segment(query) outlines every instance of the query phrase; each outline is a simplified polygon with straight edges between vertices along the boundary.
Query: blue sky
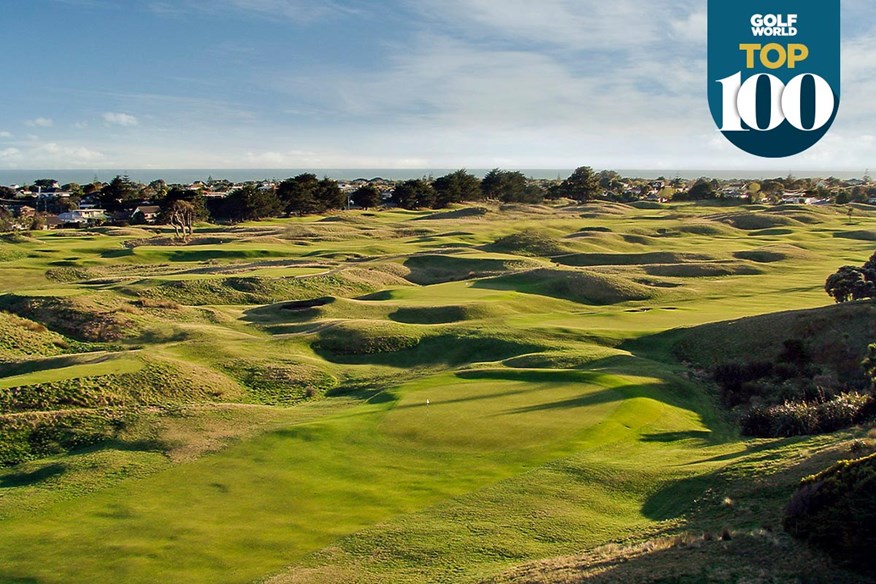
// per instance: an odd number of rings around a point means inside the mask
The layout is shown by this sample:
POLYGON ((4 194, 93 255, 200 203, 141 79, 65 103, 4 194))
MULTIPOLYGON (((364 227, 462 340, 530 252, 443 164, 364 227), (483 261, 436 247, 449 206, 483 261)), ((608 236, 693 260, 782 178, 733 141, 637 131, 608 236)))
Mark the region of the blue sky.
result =
POLYGON ((5 89, 0 105, 0 168, 569 168, 584 164, 600 168, 852 169, 876 167, 876 6, 871 0, 844 0, 844 84, 840 117, 827 137, 812 150, 791 159, 770 162, 737 151, 716 132, 706 102, 706 2, 702 0, 321 0, 4 0, 0 13, 4 46, 0 59, 5 89))

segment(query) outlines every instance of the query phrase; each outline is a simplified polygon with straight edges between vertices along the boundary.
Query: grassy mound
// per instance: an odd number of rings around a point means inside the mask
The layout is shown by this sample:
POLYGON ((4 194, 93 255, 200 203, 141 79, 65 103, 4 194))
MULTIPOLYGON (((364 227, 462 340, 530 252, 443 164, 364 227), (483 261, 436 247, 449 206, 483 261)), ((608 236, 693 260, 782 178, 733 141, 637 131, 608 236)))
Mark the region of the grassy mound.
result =
POLYGON ((15 361, 41 355, 45 357, 77 352, 84 352, 91 349, 91 345, 75 341, 49 330, 39 323, 4 312, 0 312, 0 363, 15 361))
POLYGON ((734 361, 746 361, 756 355, 758 360, 775 361, 784 349, 784 341, 791 339, 800 339, 816 365, 823 366, 849 381, 862 379, 861 363, 867 352, 867 347, 873 340, 876 327, 876 304, 869 301, 834 305, 816 309, 776 313, 730 321, 704 325, 662 334, 673 345, 673 351, 678 358, 705 366, 734 361))
POLYGON ((706 277, 722 277, 740 275, 756 275, 764 272, 756 267, 740 263, 682 263, 680 264, 662 264, 645 266, 644 271, 649 275, 665 277, 693 278, 706 277))
POLYGON ((237 400, 241 395, 240 388, 225 377, 200 366, 168 359, 150 358, 144 360, 136 370, 126 373, 89 376, 85 369, 79 377, 4 388, 0 392, 0 465, 10 465, 99 443, 112 438, 128 424, 137 419, 143 407, 166 407, 220 400, 237 400))
POLYGON ((518 356, 506 360, 501 363, 507 367, 525 369, 585 369, 591 366, 596 361, 613 357, 619 355, 618 351, 602 347, 593 347, 586 351, 549 351, 518 356))
POLYGON ((428 220, 451 220, 473 218, 478 218, 486 216, 491 211, 487 208, 478 206, 466 207, 449 211, 434 213, 414 219, 419 221, 428 220))
POLYGON ((649 252, 647 253, 589 253, 571 254, 554 258, 555 262, 564 265, 581 267, 586 266, 634 265, 665 264, 672 264, 686 262, 694 262, 711 261, 714 257, 702 254, 675 252, 649 252))
POLYGON ((331 274, 285 278, 255 277, 241 277, 185 280, 164 282, 159 285, 141 291, 140 295, 147 298, 160 298, 191 306, 212 305, 248 305, 276 303, 285 300, 303 300, 331 295, 345 297, 352 297, 368 294, 386 287, 409 285, 406 281, 394 274, 392 268, 354 268, 331 274))
POLYGON ((578 271, 553 269, 536 269, 521 274, 494 278, 478 282, 474 286, 487 288, 510 289, 525 293, 536 294, 588 304, 605 305, 637 300, 645 300, 655 296, 655 291, 621 276, 578 271))
POLYGON ((320 332, 314 348, 321 351, 326 351, 338 355, 368 355, 380 353, 390 353, 407 350, 416 347, 422 339, 422 333, 418 328, 382 321, 346 321, 327 328, 320 332))
POLYGON ((99 275, 96 271, 84 268, 70 267, 56 267, 48 269, 45 273, 46 279, 56 282, 69 283, 84 281, 92 279, 99 275))
POLYGON ((223 369, 232 377, 238 380, 247 390, 246 401, 253 403, 276 406, 290 406, 311 398, 319 396, 336 386, 337 380, 320 368, 309 364, 299 363, 256 362, 247 360, 229 363, 223 369))
POLYGON ((669 229, 682 234, 686 234, 712 237, 717 236, 733 236, 732 228, 720 223, 712 221, 701 221, 703 222, 683 223, 679 224, 669 229))
POLYGON ((13 245, 9 245, 4 243, 0 243, 0 262, 9 262, 21 259, 26 257, 26 253, 21 249, 13 245))
POLYGON ((767 246, 754 250, 742 251, 734 253, 734 257, 745 260, 761 263, 771 263, 791 260, 806 259, 815 256, 811 252, 792 245, 778 245, 774 246, 767 246))
POLYGON ((138 336, 140 327, 128 314, 119 310, 125 304, 118 300, 95 296, 51 297, 31 297, 8 294, 0 297, 0 309, 4 310, 40 323, 48 328, 78 340, 94 342, 111 342, 138 336))
POLYGON ((852 231, 842 231, 834 233, 834 237, 838 238, 855 240, 860 241, 876 241, 876 231, 870 230, 856 230, 852 231))
POLYGON ((512 313, 512 309, 506 309, 489 304, 473 304, 469 305, 459 305, 428 307, 401 307, 388 315, 390 319, 399 323, 428 325, 452 323, 498 317, 512 313))
POLYGON ((739 212, 720 215, 713 218, 713 219, 730 225, 738 229, 749 231, 769 229, 780 227, 799 226, 803 223, 793 218, 772 214, 745 212, 739 212))
POLYGON ((411 271, 407 277, 410 282, 421 285, 429 285, 448 282, 468 280, 487 277, 530 268, 534 265, 526 260, 510 260, 452 256, 444 255, 419 255, 411 257, 404 262, 404 267, 411 271))
POLYGON ((485 247, 489 251, 535 257, 550 257, 566 253, 570 250, 561 244, 559 240, 543 232, 532 230, 525 231, 499 238, 492 244, 485 247))
POLYGON ((149 358, 133 371, 117 374, 89 376, 86 368, 82 376, 59 380, 7 388, 0 392, 0 413, 7 414, 25 412, 145 405, 157 405, 192 403, 220 399, 236 399, 240 393, 239 388, 222 376, 200 366, 163 359, 149 358))
POLYGON ((55 412, 8 415, 0 414, 0 467, 16 465, 26 461, 58 454, 104 442, 114 437, 136 418, 134 413, 118 409, 107 408, 100 410, 85 410, 77 412, 55 412))
POLYGON ((313 346, 314 350, 328 360, 337 363, 386 365, 391 367, 410 368, 440 365, 456 366, 480 362, 500 361, 514 356, 544 350, 543 346, 493 332, 460 332, 446 329, 440 332, 427 332, 414 326, 382 321, 346 321, 321 330, 313 346))

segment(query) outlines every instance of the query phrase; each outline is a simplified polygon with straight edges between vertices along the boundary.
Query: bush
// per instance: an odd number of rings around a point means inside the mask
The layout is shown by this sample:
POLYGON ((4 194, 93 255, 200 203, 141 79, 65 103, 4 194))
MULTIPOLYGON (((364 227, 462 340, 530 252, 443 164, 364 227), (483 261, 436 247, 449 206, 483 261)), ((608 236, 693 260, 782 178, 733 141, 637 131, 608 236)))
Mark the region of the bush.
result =
POLYGON ((855 569, 876 574, 876 565, 871 558, 876 547, 876 498, 873 494, 876 490, 876 454, 861 459, 842 461, 820 474, 804 479, 801 486, 788 505, 784 522, 785 529, 794 536, 826 551, 836 559, 855 569))
POLYGON ((786 437, 831 432, 859 423, 872 416, 876 401, 871 395, 852 392, 846 392, 824 401, 788 401, 780 405, 766 406, 755 406, 745 411, 739 419, 743 434, 751 436, 770 437, 786 437))

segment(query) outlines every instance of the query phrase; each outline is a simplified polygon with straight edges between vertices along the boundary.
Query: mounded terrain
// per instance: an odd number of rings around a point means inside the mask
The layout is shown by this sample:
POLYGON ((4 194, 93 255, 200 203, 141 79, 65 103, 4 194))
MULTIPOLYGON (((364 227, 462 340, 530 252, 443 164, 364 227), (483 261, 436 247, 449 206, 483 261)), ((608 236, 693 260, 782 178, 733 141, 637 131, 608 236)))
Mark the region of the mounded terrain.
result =
POLYGON ((836 461, 874 452, 873 432, 866 427, 795 438, 744 438, 702 371, 727 359, 774 359, 788 339, 804 339, 816 363, 852 379, 876 332, 873 305, 867 301, 835 306, 823 290, 825 278, 843 264, 859 265, 873 253, 876 212, 858 210, 851 224, 841 208, 675 205, 650 210, 615 204, 526 207, 478 205, 443 211, 386 211, 267 221, 228 227, 201 225, 188 245, 176 244, 167 228, 62 231, 10 236, 0 244, 0 494, 0 582, 533 582, 737 581, 792 582, 804 571, 815 582, 855 582, 864 579, 782 531, 784 510, 803 477, 821 472, 836 461))

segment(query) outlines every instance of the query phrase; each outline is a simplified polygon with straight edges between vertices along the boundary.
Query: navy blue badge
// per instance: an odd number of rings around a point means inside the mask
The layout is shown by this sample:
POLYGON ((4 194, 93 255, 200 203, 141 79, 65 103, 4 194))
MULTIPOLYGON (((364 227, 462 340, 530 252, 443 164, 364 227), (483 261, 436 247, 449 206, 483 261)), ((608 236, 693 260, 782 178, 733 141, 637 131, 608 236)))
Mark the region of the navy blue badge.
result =
POLYGON ((746 152, 763 157, 777 158, 795 155, 813 146, 827 133, 837 115, 840 99, 840 0, 708 0, 708 95, 711 112, 718 128, 730 142, 746 152))

